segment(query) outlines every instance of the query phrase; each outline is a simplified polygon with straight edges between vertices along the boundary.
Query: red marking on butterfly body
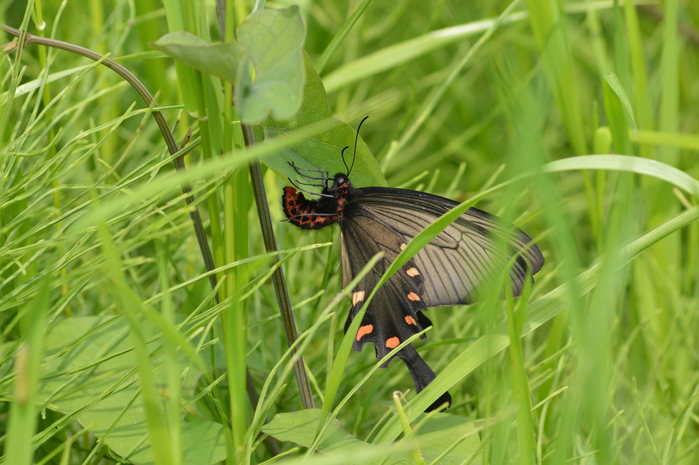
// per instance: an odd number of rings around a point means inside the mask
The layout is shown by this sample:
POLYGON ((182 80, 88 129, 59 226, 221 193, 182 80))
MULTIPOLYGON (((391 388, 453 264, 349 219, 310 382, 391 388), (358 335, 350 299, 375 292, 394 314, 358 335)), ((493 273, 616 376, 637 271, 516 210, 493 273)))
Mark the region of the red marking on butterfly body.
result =
POLYGON ((329 194, 333 197, 321 197, 320 200, 306 199, 303 193, 291 186, 287 186, 283 190, 282 200, 284 212, 291 223, 303 229, 319 229, 333 223, 341 221, 344 210, 349 203, 349 198, 351 186, 346 176, 338 173, 333 179, 335 184, 330 188, 323 189, 323 194, 329 194))

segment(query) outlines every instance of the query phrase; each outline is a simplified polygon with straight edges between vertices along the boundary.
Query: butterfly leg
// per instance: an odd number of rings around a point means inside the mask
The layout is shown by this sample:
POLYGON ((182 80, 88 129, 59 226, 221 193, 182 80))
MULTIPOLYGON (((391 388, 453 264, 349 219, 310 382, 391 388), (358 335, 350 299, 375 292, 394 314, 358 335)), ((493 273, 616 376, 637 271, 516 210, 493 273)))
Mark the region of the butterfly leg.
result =
POLYGON ((327 186, 327 181, 331 179, 327 170, 322 170, 310 169, 298 167, 292 162, 289 162, 289 165, 301 176, 310 179, 321 180, 325 182, 327 186), (324 175, 321 177, 314 177, 307 174, 300 172, 302 171, 313 173, 320 173, 324 175))

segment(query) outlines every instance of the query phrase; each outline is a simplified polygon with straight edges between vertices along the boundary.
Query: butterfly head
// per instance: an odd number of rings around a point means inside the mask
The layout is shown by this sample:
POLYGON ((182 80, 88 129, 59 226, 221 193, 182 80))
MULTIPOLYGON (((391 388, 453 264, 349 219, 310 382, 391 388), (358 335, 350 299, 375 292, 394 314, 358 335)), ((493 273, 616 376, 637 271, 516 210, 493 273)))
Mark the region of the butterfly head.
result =
POLYGON ((347 189, 350 187, 350 183, 348 175, 343 173, 338 173, 332 177, 332 182, 327 189, 332 192, 333 191, 339 191, 347 189))

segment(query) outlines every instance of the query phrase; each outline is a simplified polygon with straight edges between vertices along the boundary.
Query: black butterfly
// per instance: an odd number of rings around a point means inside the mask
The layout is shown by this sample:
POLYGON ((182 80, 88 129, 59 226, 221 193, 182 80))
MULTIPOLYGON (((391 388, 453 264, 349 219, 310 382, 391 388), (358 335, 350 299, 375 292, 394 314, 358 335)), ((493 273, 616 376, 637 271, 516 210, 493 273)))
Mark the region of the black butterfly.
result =
MULTIPOLYGON (((433 324, 423 313, 426 308, 474 303, 477 298, 476 291, 484 286, 494 286, 500 271, 516 256, 509 274, 514 297, 520 294, 528 272, 533 275, 543 266, 544 259, 538 247, 526 233, 477 208, 470 208, 440 233, 387 281, 374 297, 365 313, 354 342, 353 349, 360 352, 364 344, 371 343, 375 346, 377 359, 381 359, 406 339, 433 324), (509 250, 504 250, 501 244, 507 244, 509 250)), ((340 224, 343 285, 347 285, 375 254, 382 251, 385 255, 352 292, 352 308, 345 323, 345 332, 368 295, 388 267, 411 239, 443 214, 459 204, 455 201, 418 191, 381 187, 353 188, 348 177, 352 169, 345 164, 348 174, 339 173, 330 178, 328 171, 300 169, 292 165, 299 175, 323 184, 301 184, 322 187, 319 200, 306 199, 300 187, 285 187, 282 199, 285 213, 291 223, 303 229, 318 229, 336 222, 340 224)), ((381 367, 387 367, 395 356, 401 358, 408 366, 418 393, 437 377, 411 344, 402 349, 381 367)), ((428 411, 452 402, 448 391, 431 405, 428 411)))

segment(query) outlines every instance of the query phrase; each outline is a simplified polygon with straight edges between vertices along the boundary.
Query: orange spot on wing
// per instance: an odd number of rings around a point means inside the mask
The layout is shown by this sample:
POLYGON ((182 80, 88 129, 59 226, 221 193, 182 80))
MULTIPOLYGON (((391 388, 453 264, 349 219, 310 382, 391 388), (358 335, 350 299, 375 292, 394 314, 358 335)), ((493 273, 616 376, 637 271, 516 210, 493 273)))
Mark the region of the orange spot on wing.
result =
POLYGON ((412 325, 417 325, 416 322, 413 317, 408 315, 409 316, 405 316, 405 320, 407 324, 412 325))
POLYGON ((414 267, 412 267, 407 270, 406 269, 406 274, 411 277, 415 277, 419 275, 420 274, 418 270, 414 267))
POLYGON ((385 344, 388 348, 392 349, 396 347, 400 344, 400 341, 398 337, 392 337, 388 339, 387 339, 385 344))
POLYGON ((419 296, 415 293, 414 292, 410 292, 408 295, 408 298, 412 301, 419 301, 421 300, 419 296))
POLYGON ((364 336, 373 332, 373 325, 369 324, 367 325, 361 326, 358 330, 356 340, 358 341, 364 336))

